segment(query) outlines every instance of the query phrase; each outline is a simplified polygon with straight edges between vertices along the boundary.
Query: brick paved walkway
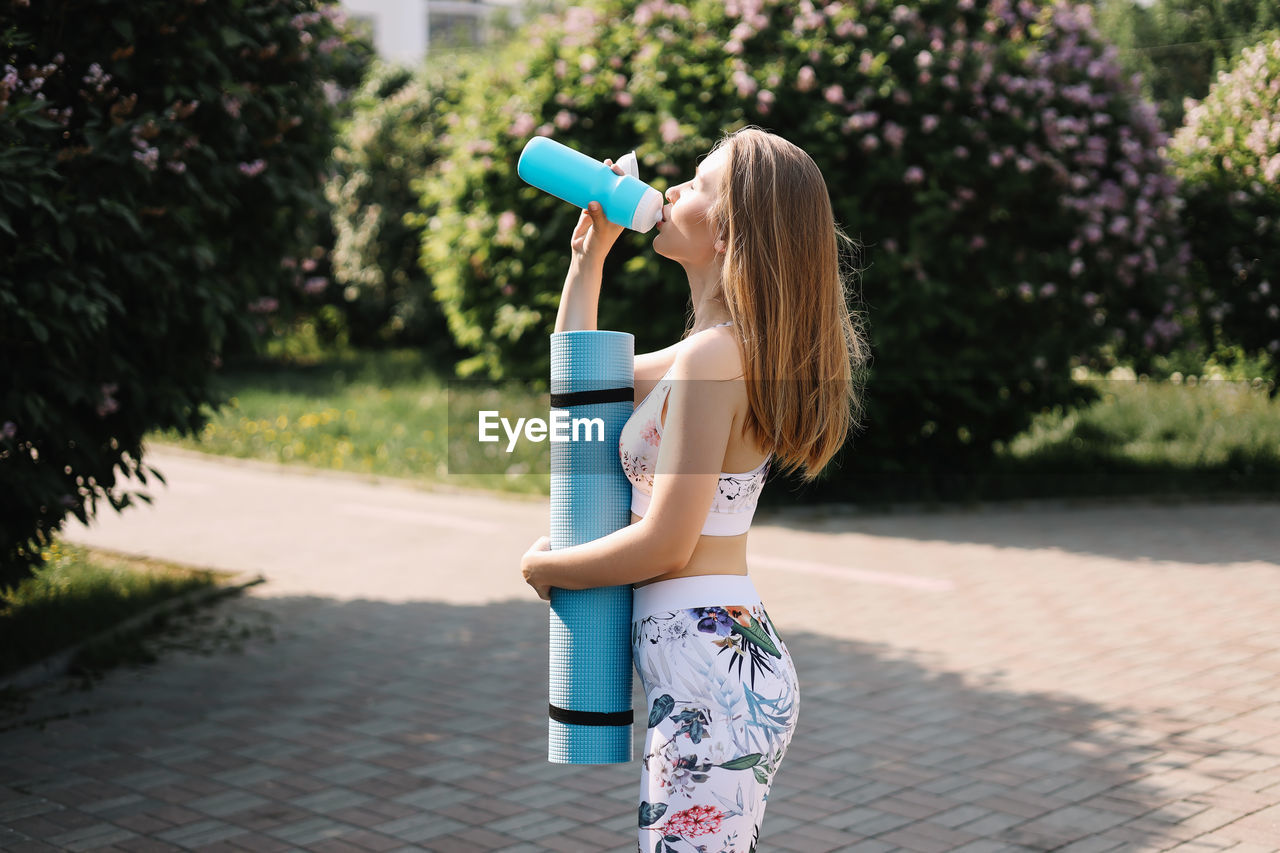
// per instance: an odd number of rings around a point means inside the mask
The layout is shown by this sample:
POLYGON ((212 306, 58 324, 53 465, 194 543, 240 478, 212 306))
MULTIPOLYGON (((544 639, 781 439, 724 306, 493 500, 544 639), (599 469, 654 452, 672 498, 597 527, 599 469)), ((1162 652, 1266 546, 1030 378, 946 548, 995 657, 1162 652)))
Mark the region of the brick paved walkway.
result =
MULTIPOLYGON (((67 531, 74 541, 266 574, 270 582, 215 606, 187 636, 195 649, 169 648, 155 665, 113 672, 87 692, 52 683, 0 715, 0 848, 6 850, 633 851, 639 765, 571 768, 546 762, 547 607, 518 579, 518 555, 547 528, 547 503, 447 495, 353 477, 307 475, 157 451, 149 458, 171 483, 152 490, 157 505, 67 531)), ((802 692, 800 724, 771 796, 760 851, 1071 851, 1280 851, 1280 503, 1229 505, 1040 507, 880 516, 762 514, 751 535, 752 576, 798 664, 802 692)))

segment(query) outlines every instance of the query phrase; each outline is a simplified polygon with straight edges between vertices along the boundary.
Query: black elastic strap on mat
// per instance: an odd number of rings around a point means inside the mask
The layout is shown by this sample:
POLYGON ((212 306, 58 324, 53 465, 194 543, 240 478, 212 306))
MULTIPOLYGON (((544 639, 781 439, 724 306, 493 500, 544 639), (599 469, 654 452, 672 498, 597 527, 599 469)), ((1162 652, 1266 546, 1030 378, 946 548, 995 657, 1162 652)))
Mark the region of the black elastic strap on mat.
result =
POLYGON ((596 712, 578 711, 565 709, 549 704, 549 714, 550 718, 559 722, 570 724, 596 726, 618 726, 629 725, 634 722, 634 710, 630 710, 615 712, 596 712))
POLYGON ((554 393, 550 395, 550 406, 554 408, 564 408, 595 403, 630 402, 634 399, 634 390, 631 386, 616 388, 560 393, 554 393))

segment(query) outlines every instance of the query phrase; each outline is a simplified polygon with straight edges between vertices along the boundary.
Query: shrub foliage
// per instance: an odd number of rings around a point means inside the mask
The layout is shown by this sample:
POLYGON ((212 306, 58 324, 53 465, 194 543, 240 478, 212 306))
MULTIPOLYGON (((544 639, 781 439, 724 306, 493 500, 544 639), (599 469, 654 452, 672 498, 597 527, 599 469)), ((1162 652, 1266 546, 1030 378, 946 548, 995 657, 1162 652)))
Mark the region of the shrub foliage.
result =
POLYGON ((1142 74, 1144 88, 1157 105, 1165 127, 1175 129, 1184 123, 1186 99, 1202 100, 1219 72, 1229 69, 1243 48, 1266 39, 1268 32, 1280 28, 1280 0, 1152 0, 1143 3, 1132 0, 1097 0, 1099 26, 1106 37, 1120 48, 1123 63, 1129 71, 1142 74))
POLYGON ((298 292, 281 260, 310 245, 326 159, 332 146, 333 93, 358 80, 365 51, 349 50, 334 7, 307 0, 245 0, 233 3, 164 0, 52 2, 0 1, 4 13, 0 56, 0 348, 5 380, 0 392, 0 585, 12 584, 38 566, 42 548, 71 512, 84 522, 103 496, 119 511, 136 495, 117 493, 117 470, 147 482, 141 438, 149 429, 171 427, 193 432, 204 426, 199 404, 211 400, 211 375, 224 352, 251 345, 258 317, 290 302, 298 292))
POLYGON ((452 54, 448 64, 430 64, 414 72, 402 66, 376 63, 350 102, 351 113, 334 153, 335 173, 325 188, 335 233, 332 268, 337 290, 334 303, 344 313, 351 343, 365 346, 410 345, 423 349, 442 364, 462 357, 448 332, 446 320, 432 293, 431 280, 419 262, 424 211, 417 211, 420 178, 438 163, 440 144, 463 91, 468 63, 466 55, 452 54), (411 210, 419 215, 406 219, 411 210))
POLYGON ((1216 345, 1237 346, 1250 354, 1268 353, 1273 364, 1280 364, 1280 239, 1280 37, 1244 50, 1232 70, 1223 72, 1202 102, 1188 102, 1187 120, 1169 144, 1169 155, 1182 180, 1187 231, 1195 259, 1196 290, 1205 337, 1216 345))

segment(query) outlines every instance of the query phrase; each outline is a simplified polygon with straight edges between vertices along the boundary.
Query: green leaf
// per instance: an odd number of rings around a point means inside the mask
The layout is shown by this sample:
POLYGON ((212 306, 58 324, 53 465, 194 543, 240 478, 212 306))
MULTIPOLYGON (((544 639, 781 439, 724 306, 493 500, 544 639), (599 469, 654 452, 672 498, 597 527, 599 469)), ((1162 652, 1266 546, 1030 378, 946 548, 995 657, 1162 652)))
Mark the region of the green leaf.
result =
POLYGON ((668 807, 667 804, 660 803, 652 804, 646 801, 642 801, 639 807, 639 826, 644 827, 652 825, 664 815, 668 807))
POLYGON ((663 694, 653 701, 654 703, 648 718, 648 728, 652 728, 656 726, 673 710, 675 703, 673 698, 667 694, 663 694))
POLYGON ((753 772, 758 782, 762 784, 768 784, 768 778, 761 767, 753 767, 753 772))
POLYGON ((228 26, 221 27, 221 34, 224 41, 228 47, 235 48, 248 43, 248 39, 243 36, 240 32, 228 26))
POLYGON ((60 130, 64 127, 60 123, 42 115, 36 114, 32 114, 26 117, 26 123, 43 130, 60 130))
POLYGON ((755 767, 762 759, 762 754, 758 753, 752 753, 732 760, 728 762, 717 765, 722 768, 732 770, 740 770, 755 767))
POLYGON ((732 627, 732 631, 739 634, 764 650, 769 654, 780 659, 782 655, 775 645, 761 627, 757 619, 753 615, 750 627, 745 627, 735 623, 732 627))

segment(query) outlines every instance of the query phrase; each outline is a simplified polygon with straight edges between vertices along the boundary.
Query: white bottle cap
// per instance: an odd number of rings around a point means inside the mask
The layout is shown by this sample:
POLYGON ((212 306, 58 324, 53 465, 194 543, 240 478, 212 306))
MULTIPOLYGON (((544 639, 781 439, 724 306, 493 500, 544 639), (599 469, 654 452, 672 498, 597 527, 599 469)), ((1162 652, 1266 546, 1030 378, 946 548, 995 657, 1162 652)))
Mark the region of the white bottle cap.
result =
POLYGON ((655 189, 650 187, 644 193, 634 212, 630 228, 641 233, 647 232, 663 219, 664 200, 662 194, 655 189))
POLYGON ((624 173, 639 180, 638 161, 634 150, 624 155, 615 162, 622 169, 624 173))

